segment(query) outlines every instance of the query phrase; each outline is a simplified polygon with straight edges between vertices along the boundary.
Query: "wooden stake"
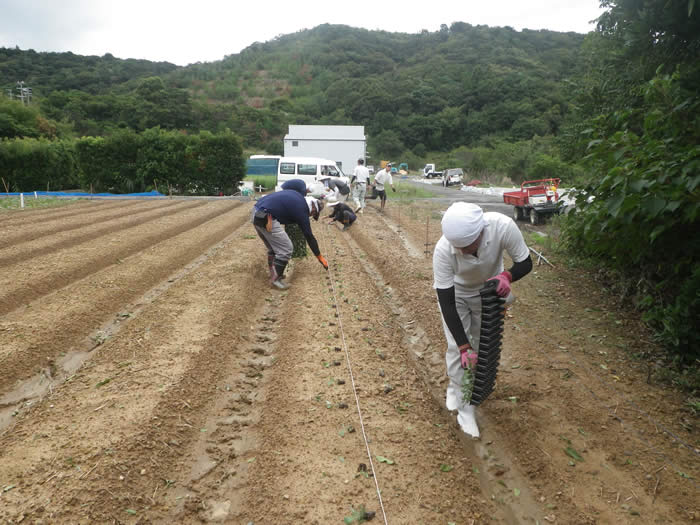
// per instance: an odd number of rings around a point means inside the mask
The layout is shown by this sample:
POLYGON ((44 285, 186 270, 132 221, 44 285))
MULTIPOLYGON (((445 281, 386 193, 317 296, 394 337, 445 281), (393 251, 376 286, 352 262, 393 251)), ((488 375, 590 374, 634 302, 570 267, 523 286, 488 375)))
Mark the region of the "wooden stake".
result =
POLYGON ((2 178, 2 181, 5 188, 6 193, 9 193, 9 189, 8 185, 5 180, 5 179, 1 177, 0 178, 2 178))
POLYGON ((426 219, 426 239, 424 247, 424 253, 427 258, 429 252, 428 248, 429 230, 429 222, 430 216, 428 215, 426 219))

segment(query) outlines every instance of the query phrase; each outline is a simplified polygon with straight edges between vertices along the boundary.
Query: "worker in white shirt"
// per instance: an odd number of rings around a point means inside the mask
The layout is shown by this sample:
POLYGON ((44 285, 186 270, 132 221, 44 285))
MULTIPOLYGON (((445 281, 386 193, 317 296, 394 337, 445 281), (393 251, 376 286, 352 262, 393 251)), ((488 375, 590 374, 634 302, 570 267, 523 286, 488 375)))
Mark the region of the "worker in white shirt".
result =
POLYGON ((464 432, 478 439, 479 431, 475 416, 475 406, 465 400, 462 390, 462 381, 465 370, 476 370, 481 332, 482 304, 480 290, 487 281, 496 280, 496 294, 506 299, 506 304, 513 301, 511 284, 528 274, 533 269, 529 250, 518 227, 511 218, 497 212, 484 213, 478 205, 464 202, 456 202, 449 207, 442 218, 441 225, 443 234, 436 245, 433 257, 434 287, 437 293, 445 337, 447 341, 446 366, 449 380, 446 395, 446 405, 449 410, 458 410, 457 421, 464 432), (515 264, 508 270, 504 270, 503 261, 504 250, 515 264))
POLYGON ((384 169, 380 170, 375 176, 374 183, 377 195, 380 199, 380 210, 383 211, 386 203, 386 196, 385 185, 389 184, 394 192, 396 191, 393 185, 393 179, 391 173, 391 163, 387 163, 384 169))
POLYGON ((351 180, 351 184, 354 185, 353 194, 353 199, 357 207, 354 213, 362 213, 366 205, 365 202, 366 193, 370 178, 369 170, 364 165, 364 159, 358 159, 358 164, 355 168, 351 180))

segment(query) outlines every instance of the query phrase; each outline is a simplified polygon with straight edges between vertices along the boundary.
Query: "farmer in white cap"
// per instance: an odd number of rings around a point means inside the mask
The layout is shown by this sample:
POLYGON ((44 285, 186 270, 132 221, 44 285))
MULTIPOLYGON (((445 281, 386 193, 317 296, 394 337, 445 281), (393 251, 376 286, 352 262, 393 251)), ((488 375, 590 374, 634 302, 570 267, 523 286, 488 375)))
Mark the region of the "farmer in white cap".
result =
POLYGON ((487 280, 497 280, 496 294, 507 299, 506 303, 512 302, 511 283, 520 279, 531 271, 532 263, 528 248, 518 227, 512 219, 500 213, 494 212, 485 213, 478 205, 464 202, 456 202, 449 207, 442 219, 442 236, 436 245, 433 256, 434 286, 436 290, 447 344, 446 359, 447 374, 449 379, 446 396, 446 405, 449 410, 458 410, 457 420, 463 431, 476 438, 480 436, 475 417, 475 407, 464 401, 461 392, 462 377, 466 368, 475 367, 478 354, 481 323, 481 299, 479 292, 487 280), (509 270, 504 271, 503 258, 504 251, 508 253, 514 264, 509 270))
POLYGON ((393 179, 391 173, 392 165, 391 163, 387 163, 384 168, 375 175, 374 181, 374 185, 377 195, 380 199, 380 210, 383 211, 385 207, 387 198, 386 196, 385 185, 389 184, 394 193, 396 190, 393 184, 393 179))

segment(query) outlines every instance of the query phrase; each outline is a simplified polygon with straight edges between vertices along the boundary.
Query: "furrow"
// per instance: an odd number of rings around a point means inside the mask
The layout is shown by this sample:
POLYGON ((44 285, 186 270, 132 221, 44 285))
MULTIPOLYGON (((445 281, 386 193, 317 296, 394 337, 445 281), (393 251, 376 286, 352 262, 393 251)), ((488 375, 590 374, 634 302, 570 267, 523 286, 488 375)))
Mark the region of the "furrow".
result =
MULTIPOLYGON (((255 437, 246 430, 255 421, 250 404, 262 401, 258 389, 264 371, 271 363, 271 355, 258 338, 277 308, 266 300, 279 298, 275 291, 250 295, 250 290, 266 280, 257 262, 262 258, 258 239, 251 237, 247 214, 237 212, 237 220, 224 226, 229 235, 216 247, 216 252, 125 323, 120 333, 99 347, 90 361, 50 396, 22 415, 10 432, 0 439, 0 459, 9 453, 19 456, 16 465, 24 474, 13 494, 9 494, 0 510, 0 517, 36 512, 35 502, 58 498, 71 502, 54 509, 49 503, 41 512, 49 512, 55 522, 105 522, 133 507, 150 521, 172 522, 168 515, 184 512, 188 515, 195 498, 178 496, 196 489, 207 480, 243 479, 245 472, 222 472, 215 468, 223 457, 237 458, 247 466, 245 451, 255 437), (25 436, 36 436, 32 450, 20 454, 25 436), (59 412, 68 415, 56 420, 54 414, 59 412), (80 464, 80 475, 71 474, 80 464), (23 497, 31 491, 32 499, 23 497)), ((0 460, 0 478, 15 480, 20 470, 10 470, 0 460)), ((124 297, 119 298, 118 305, 128 307, 124 297)))
POLYGON ((163 210, 159 208, 153 209, 148 208, 135 213, 126 214, 122 212, 106 218, 102 218, 98 221, 90 223, 86 226, 85 222, 68 227, 63 230, 57 229, 45 235, 52 235, 51 241, 28 242, 13 246, 6 255, 0 255, 0 266, 7 266, 45 255, 60 250, 67 250, 82 244, 116 232, 131 228, 194 208, 204 205, 204 202, 195 202, 173 208, 169 202, 167 209, 163 210), (85 229, 84 233, 74 232, 78 229, 85 229), (101 226, 96 226, 103 223, 108 223, 101 226), (128 216, 128 220, 124 220, 128 216))
MULTIPOLYGON (((199 209, 187 210, 175 216, 175 225, 169 227, 165 224, 150 223, 141 226, 139 231, 120 230, 103 241, 104 250, 97 253, 89 245, 76 249, 62 250, 31 261, 31 265, 13 265, 6 268, 6 273, 0 277, 0 284, 3 290, 0 296, 0 315, 6 314, 45 295, 95 273, 111 265, 120 264, 126 258, 158 243, 162 243, 180 234, 194 229, 228 212, 240 203, 216 203, 208 213, 198 213, 199 209), (46 274, 46 268, 54 268, 53 272, 46 274), (35 272, 40 274, 39 278, 32 277, 35 272)), ((212 207, 211 203, 203 212, 212 207)), ((138 229, 132 226, 131 230, 138 229)))
POLYGON ((12 247, 48 236, 69 232, 91 225, 95 225, 126 216, 133 217, 160 208, 165 208, 177 204, 172 201, 147 202, 141 201, 130 205, 126 204, 114 211, 112 207, 108 210, 98 209, 89 211, 66 218, 47 219, 39 217, 35 220, 22 225, 0 226, 0 236, 3 240, 2 248, 12 247))
POLYGON ((26 379, 39 370, 48 362, 60 358, 59 354, 75 348, 89 351, 82 342, 92 333, 92 348, 105 338, 98 330, 104 323, 118 315, 122 307, 138 298, 142 293, 190 262, 210 247, 219 242, 248 220, 249 208, 241 206, 217 214, 213 219, 195 221, 200 224, 162 242, 154 244, 117 264, 108 266, 46 296, 31 304, 31 308, 19 309, 7 315, 0 323, 0 329, 5 343, 0 349, 0 368, 5 372, 0 378, 0 391, 6 391, 15 381, 26 379), (85 302, 75 302, 74 297, 86 297, 85 302), (54 331, 53 326, 61 326, 60 331, 54 331))

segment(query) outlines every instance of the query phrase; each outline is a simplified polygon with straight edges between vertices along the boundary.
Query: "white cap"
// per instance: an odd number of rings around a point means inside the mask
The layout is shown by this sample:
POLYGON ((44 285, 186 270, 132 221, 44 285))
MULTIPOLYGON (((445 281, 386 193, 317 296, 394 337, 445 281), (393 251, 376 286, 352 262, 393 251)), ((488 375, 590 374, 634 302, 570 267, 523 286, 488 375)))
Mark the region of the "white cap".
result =
POLYGON ((462 202, 456 202, 450 206, 444 214, 441 223, 443 235, 455 248, 463 248, 469 246, 477 239, 484 227, 483 210, 477 204, 462 202))

